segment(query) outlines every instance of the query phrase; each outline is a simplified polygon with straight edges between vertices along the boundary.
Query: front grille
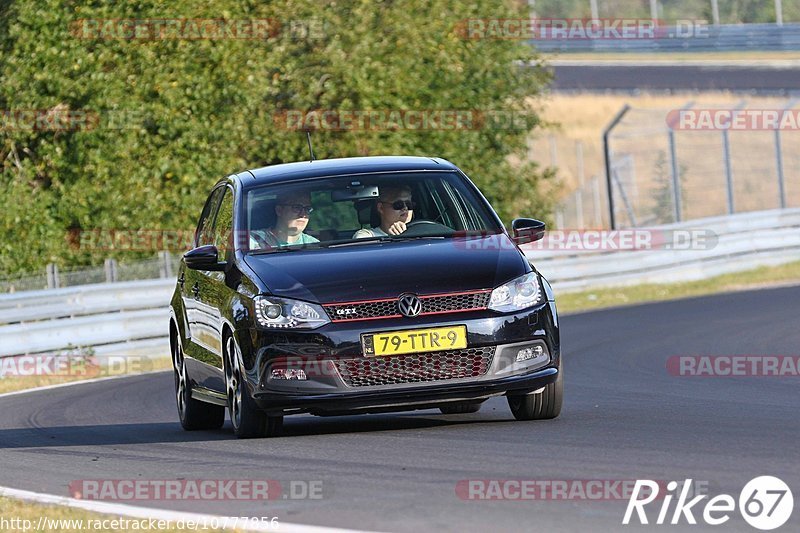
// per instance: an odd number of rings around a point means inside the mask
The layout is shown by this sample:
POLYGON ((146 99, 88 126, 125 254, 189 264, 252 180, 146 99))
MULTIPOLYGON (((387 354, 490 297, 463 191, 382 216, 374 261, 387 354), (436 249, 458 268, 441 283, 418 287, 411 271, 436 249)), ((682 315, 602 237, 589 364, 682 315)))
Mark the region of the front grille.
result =
POLYGON ((464 378, 478 377, 486 374, 492 362, 495 350, 494 346, 488 347, 405 355, 389 357, 377 357, 350 359, 340 359, 335 361, 339 373, 347 386, 354 387, 363 387, 446 380, 464 378))
MULTIPOLYGON (((487 309, 491 292, 487 290, 471 291, 472 292, 425 295, 420 295, 419 298, 422 304, 422 310, 419 316, 442 313, 460 312, 487 309)), ((323 306, 333 322, 387 318, 396 318, 402 316, 397 307, 397 298, 335 304, 327 304, 323 306)))

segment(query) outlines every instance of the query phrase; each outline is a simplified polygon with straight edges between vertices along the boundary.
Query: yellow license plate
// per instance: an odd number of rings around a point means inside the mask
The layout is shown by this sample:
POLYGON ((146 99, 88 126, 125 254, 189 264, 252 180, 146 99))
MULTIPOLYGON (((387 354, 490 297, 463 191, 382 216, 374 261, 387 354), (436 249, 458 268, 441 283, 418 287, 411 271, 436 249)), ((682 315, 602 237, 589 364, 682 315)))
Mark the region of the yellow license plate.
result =
POLYGON ((460 326, 454 326, 368 334, 362 334, 362 348, 365 356, 383 356, 457 349, 467 348, 466 326, 460 326))

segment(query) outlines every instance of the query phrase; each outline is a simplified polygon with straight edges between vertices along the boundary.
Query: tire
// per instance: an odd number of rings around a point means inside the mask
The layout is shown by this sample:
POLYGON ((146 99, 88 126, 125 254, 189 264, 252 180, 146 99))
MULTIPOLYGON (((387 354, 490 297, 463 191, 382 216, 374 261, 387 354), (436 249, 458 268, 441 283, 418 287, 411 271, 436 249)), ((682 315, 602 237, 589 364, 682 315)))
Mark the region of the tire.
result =
POLYGON ((563 362, 556 381, 545 386, 544 391, 537 394, 532 394, 508 396, 507 399, 510 409, 516 420, 537 420, 552 419, 558 417, 562 408, 563 398, 563 362))
POLYGON ((479 401, 477 402, 461 402, 440 407, 439 409, 444 415, 457 414, 462 414, 475 413, 479 411, 483 402, 479 401))
POLYGON ((176 338, 173 344, 173 365, 175 384, 176 401, 181 424, 184 430, 219 429, 224 424, 225 411, 224 407, 200 401, 191 397, 191 385, 181 344, 176 338))
POLYGON ((281 435, 283 423, 283 416, 267 416, 255 403, 250 394, 244 378, 244 373, 238 347, 232 335, 228 334, 225 339, 224 346, 224 361, 226 388, 228 399, 229 412, 235 435, 239 438, 273 437, 281 435))

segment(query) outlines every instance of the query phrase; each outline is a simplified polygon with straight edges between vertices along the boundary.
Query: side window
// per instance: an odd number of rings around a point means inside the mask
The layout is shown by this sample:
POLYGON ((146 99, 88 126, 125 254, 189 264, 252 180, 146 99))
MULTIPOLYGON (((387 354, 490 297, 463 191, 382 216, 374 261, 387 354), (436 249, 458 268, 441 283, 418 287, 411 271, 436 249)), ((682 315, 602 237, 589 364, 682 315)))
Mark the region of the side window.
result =
POLYGON ((214 238, 213 244, 218 248, 218 261, 226 261, 228 257, 228 253, 232 245, 233 214, 234 208, 233 193, 230 188, 225 187, 223 197, 215 219, 213 232, 214 238))
POLYGON ((213 244, 212 225, 213 227, 213 216, 216 211, 222 193, 225 189, 221 187, 214 190, 209 197, 204 208, 199 221, 195 235, 195 245, 198 246, 213 244))

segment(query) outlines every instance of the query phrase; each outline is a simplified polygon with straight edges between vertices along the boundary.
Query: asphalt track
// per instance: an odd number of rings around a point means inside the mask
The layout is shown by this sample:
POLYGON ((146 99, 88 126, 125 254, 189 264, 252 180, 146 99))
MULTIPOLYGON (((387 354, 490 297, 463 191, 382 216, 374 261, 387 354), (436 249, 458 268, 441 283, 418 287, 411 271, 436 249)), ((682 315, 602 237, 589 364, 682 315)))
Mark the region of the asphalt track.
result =
MULTIPOLYGON (((641 528, 620 525, 627 501, 469 501, 456 496, 456 482, 467 479, 614 479, 700 480, 708 483, 709 493, 738 495, 745 483, 758 475, 776 475, 789 484, 800 506, 800 391, 797 377, 708 378, 671 376, 665 361, 672 355, 797 354, 800 343, 800 285, 607 310, 562 317, 566 402, 560 419, 540 422, 514 422, 503 398, 491 399, 478 414, 444 416, 435 411, 333 418, 287 417, 284 437, 249 441, 233 439, 229 425, 215 432, 183 432, 177 422, 171 374, 161 373, 0 398, 0 485, 67 496, 69 482, 80 479, 275 479, 287 485, 290 480, 322 480, 322 500, 228 501, 147 501, 131 503, 186 511, 245 516, 277 516, 284 522, 384 531, 636 531, 641 528)), ((714 531, 754 531, 736 512, 730 522, 714 531)), ((683 522, 683 526, 642 526, 641 530, 706 530, 683 522)), ((778 531, 800 530, 800 511, 796 507, 790 522, 778 531)))
POLYGON ((623 92, 662 91, 727 91, 774 95, 787 95, 800 93, 800 69, 796 67, 777 67, 752 65, 674 64, 660 64, 656 61, 644 64, 617 62, 585 64, 565 62, 554 62, 554 81, 552 87, 555 91, 623 92))

